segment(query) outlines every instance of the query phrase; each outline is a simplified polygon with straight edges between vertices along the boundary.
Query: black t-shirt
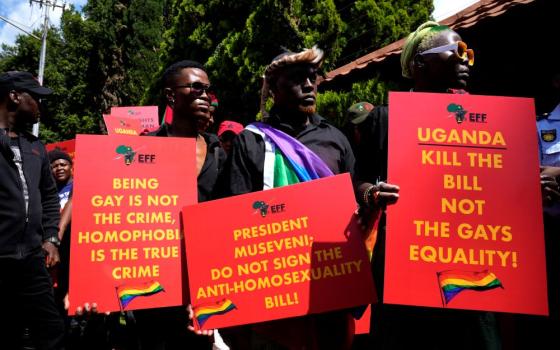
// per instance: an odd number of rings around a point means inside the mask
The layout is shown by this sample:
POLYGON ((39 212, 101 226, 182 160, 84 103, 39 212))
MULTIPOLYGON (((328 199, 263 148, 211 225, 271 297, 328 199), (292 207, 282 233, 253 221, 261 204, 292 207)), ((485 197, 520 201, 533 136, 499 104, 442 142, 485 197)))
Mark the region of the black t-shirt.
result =
MULTIPOLYGON (((355 159, 350 144, 344 135, 335 127, 327 123, 325 119, 316 114, 310 117, 310 122, 305 129, 296 135, 293 129, 290 125, 283 123, 273 114, 267 119, 266 123, 294 137, 320 157, 335 174, 349 172, 353 177, 354 171, 355 159)), ((243 130, 234 141, 230 158, 226 165, 224 184, 221 186, 225 195, 236 195, 263 190, 263 173, 265 154, 265 144, 262 137, 248 130, 243 130)))
MULTIPOLYGON (((216 135, 207 133, 202 133, 207 145, 207 151, 204 163, 200 173, 197 178, 198 196, 198 202, 204 202, 215 198, 215 188, 219 174, 222 170, 225 163, 226 157, 225 151, 220 146, 219 140, 216 135)), ((170 136, 167 124, 164 124, 157 130, 146 135, 153 136, 166 137, 170 136)))
POLYGON ((358 126, 361 135, 360 144, 357 145, 355 154, 356 158, 356 180, 365 181, 371 183, 375 183, 378 181, 387 181, 387 165, 388 143, 388 106, 378 106, 371 111, 365 121, 358 126))

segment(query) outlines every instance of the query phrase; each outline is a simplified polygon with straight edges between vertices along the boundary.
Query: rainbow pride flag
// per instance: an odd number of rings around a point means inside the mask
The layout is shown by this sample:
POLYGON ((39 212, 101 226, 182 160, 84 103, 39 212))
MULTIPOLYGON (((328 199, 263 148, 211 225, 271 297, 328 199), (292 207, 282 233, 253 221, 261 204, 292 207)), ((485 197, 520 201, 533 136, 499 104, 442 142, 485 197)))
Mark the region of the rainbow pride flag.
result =
POLYGON ((262 136, 265 142, 265 159, 263 173, 263 184, 265 189, 275 188, 297 183, 304 182, 334 175, 332 171, 321 158, 298 140, 283 132, 267 124, 258 122, 255 122, 248 125, 246 129, 262 136))
POLYGON ((230 299, 224 299, 216 303, 201 305, 193 307, 194 315, 198 323, 199 327, 202 327, 205 322, 212 316, 225 314, 237 308, 230 299))
POLYGON ((164 291, 164 290, 160 283, 156 281, 152 281, 133 286, 125 285, 117 287, 117 293, 120 304, 124 310, 132 300, 137 297, 142 296, 149 296, 164 291))
POLYGON ((448 304, 457 294, 466 289, 480 291, 485 291, 499 287, 503 288, 501 281, 497 278, 495 274, 485 270, 477 272, 473 271, 449 270, 437 272, 439 284, 442 291, 444 306, 448 304))

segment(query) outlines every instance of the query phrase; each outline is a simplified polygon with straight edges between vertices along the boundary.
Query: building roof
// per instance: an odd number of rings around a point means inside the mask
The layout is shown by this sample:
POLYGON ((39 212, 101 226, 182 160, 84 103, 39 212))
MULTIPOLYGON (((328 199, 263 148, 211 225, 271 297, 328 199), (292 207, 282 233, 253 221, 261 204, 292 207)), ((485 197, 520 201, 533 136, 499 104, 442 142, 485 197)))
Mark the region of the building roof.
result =
MULTIPOLYGON (((453 15, 439 22, 450 27, 455 30, 469 28, 485 18, 499 16, 514 6, 521 4, 527 4, 536 0, 480 0, 480 1, 453 15)), ((401 53, 404 42, 406 38, 403 38, 386 46, 361 57, 347 64, 327 73, 325 77, 320 83, 324 81, 330 81, 341 75, 347 75, 353 71, 365 68, 372 64, 381 62, 391 55, 397 55, 401 53)))

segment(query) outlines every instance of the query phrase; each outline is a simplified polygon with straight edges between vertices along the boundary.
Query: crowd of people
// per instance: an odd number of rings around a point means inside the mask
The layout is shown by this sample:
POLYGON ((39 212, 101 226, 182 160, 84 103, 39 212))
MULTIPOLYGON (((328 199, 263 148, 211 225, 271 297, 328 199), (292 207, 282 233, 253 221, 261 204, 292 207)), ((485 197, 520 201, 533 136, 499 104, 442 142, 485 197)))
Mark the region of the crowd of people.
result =
MULTIPOLYGON (((289 185, 341 173, 351 173, 362 222, 366 227, 374 221, 378 229, 375 246, 371 246, 373 276, 380 302, 373 307, 371 332, 367 339, 354 340, 354 319, 348 309, 246 326, 206 331, 195 330, 192 325, 192 309, 188 306, 143 310, 110 314, 98 314, 95 300, 77 307, 75 317, 65 316, 68 308, 68 275, 71 233, 73 160, 68 154, 57 150, 47 153, 39 140, 27 132, 29 125, 37 122, 40 115, 40 101, 53 91, 39 85, 30 73, 13 71, 0 75, 0 267, 0 302, 4 311, 0 332, 0 348, 20 350, 28 344, 35 349, 364 349, 447 349, 451 346, 461 349, 502 349, 511 343, 503 337, 514 337, 520 349, 536 341, 554 340, 554 328, 559 326, 558 293, 558 259, 548 255, 550 316, 532 319, 485 312, 389 305, 383 303, 384 248, 386 233, 384 208, 399 201, 399 185, 387 183, 388 106, 376 106, 364 101, 349 106, 343 132, 316 113, 317 76, 325 55, 321 49, 314 47, 298 52, 286 51, 273 59, 264 72, 262 120, 245 126, 228 119, 218 124, 217 135, 207 132, 213 123, 218 101, 211 93, 211 83, 203 64, 185 59, 168 67, 161 78, 162 92, 172 115, 158 130, 146 133, 146 137, 183 137, 196 139, 196 168, 199 202, 289 185), (311 169, 303 173, 291 165, 285 155, 286 147, 309 161, 311 169), (273 99, 273 108, 264 110, 264 101, 273 99)), ((470 67, 474 62, 474 53, 451 28, 428 21, 407 37, 401 56, 402 75, 413 80, 413 92, 466 93, 470 67)), ((539 143, 541 147, 541 178, 548 252, 553 252, 558 241, 560 196, 558 181, 560 174, 559 107, 543 122, 539 122, 539 143)))

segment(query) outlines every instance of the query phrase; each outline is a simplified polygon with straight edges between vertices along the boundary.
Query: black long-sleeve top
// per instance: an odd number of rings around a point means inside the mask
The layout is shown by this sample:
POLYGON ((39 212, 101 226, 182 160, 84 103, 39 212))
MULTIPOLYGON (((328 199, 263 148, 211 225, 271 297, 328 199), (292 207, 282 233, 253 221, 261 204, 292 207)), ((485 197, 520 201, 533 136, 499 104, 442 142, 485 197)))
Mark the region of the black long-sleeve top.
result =
POLYGON ((43 144, 34 136, 28 133, 24 133, 17 137, 11 139, 3 132, 0 141, 0 258, 23 258, 41 249, 43 241, 51 237, 57 237, 60 217, 60 207, 56 185, 52 175, 50 164, 43 144), (26 202, 23 191, 23 184, 17 167, 14 161, 14 154, 10 147, 11 143, 19 146, 23 167, 23 173, 26 181, 28 194, 28 207, 26 211, 26 202))

